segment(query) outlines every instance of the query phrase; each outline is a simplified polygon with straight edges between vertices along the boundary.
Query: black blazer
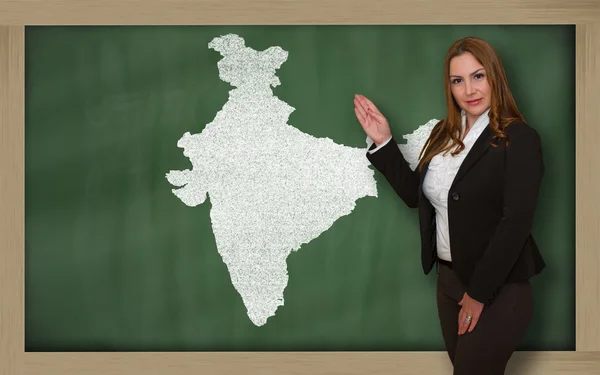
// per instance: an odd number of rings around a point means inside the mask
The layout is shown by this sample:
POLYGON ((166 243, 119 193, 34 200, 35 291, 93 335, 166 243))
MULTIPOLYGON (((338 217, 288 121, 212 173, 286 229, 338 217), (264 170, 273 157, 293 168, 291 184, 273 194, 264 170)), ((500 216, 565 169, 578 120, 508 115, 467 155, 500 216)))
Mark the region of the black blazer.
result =
MULTIPOLYGON (((503 141, 496 142, 497 147, 490 146, 489 141, 493 133, 488 125, 481 134, 465 158, 449 190, 448 205, 449 234, 453 269, 466 288, 467 295, 487 305, 491 303, 502 285, 509 282, 524 281, 537 274, 546 266, 531 234, 531 230, 541 182, 544 171, 540 136, 533 128, 521 121, 515 121, 506 128, 505 132, 509 139, 509 144, 506 148, 503 141)), ((436 248, 436 221, 435 209, 423 193, 422 186, 429 164, 424 165, 422 172, 412 171, 393 138, 388 144, 373 154, 367 152, 367 157, 375 168, 381 172, 401 199, 411 208, 418 208, 421 240, 422 264, 425 275, 429 274, 438 259, 436 248)))

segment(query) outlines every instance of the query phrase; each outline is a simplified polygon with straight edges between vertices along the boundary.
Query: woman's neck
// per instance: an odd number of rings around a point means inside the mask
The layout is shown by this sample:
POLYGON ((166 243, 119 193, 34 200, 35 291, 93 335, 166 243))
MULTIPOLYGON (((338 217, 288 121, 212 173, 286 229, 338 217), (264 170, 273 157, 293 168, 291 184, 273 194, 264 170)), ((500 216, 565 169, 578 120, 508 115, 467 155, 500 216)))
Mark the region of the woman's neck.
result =
POLYGON ((487 114, 487 110, 479 116, 474 116, 467 114, 466 113, 465 124, 465 130, 462 139, 464 139, 467 135, 475 123, 479 118, 480 117, 487 114))

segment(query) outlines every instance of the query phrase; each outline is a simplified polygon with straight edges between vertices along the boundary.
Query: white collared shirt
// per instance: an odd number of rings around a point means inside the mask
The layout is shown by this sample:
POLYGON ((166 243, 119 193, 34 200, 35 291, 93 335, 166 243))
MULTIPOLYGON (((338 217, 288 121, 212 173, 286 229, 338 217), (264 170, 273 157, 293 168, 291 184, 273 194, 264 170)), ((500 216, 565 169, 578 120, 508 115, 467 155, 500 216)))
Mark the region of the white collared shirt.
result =
MULTIPOLYGON (((448 213, 448 198, 449 190, 460 167, 463 161, 475 142, 489 123, 489 108, 476 120, 469 132, 463 141, 465 147, 457 156, 452 156, 449 151, 446 155, 439 154, 433 157, 430 163, 422 186, 424 194, 434 207, 436 214, 436 230, 437 254, 440 259, 452 261, 449 236, 448 213)), ((387 144, 391 139, 391 137, 375 149, 368 151, 372 154, 387 144)), ((466 116, 464 110, 461 113, 463 130, 466 124, 466 116)))
MULTIPOLYGON (((450 244, 448 218, 448 196, 450 188, 459 169, 463 161, 475 142, 489 123, 489 109, 476 120, 463 141, 465 148, 458 154, 453 157, 449 151, 446 155, 439 154, 433 157, 429 165, 423 184, 423 193, 435 208, 436 217, 437 254, 440 259, 452 261, 450 244)), ((462 110, 462 125, 464 130, 466 123, 466 116, 462 110)))

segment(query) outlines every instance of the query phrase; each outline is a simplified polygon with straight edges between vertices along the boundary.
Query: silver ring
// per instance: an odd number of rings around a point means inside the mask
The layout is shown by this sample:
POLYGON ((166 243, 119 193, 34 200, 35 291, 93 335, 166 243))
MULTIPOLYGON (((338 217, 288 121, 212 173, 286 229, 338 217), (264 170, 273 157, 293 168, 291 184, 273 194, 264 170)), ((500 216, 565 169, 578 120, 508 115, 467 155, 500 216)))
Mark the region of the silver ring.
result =
POLYGON ((471 316, 467 316, 465 320, 467 323, 471 321, 472 319, 472 317, 471 316))

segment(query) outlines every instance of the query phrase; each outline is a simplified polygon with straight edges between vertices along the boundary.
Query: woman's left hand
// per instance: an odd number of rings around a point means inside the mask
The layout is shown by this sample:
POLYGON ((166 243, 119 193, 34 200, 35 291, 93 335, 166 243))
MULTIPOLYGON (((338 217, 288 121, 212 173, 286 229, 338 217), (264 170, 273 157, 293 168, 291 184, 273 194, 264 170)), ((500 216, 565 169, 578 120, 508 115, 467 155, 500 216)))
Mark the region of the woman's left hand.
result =
POLYGON ((484 306, 484 304, 471 298, 467 293, 464 293, 462 300, 458 303, 462 307, 458 316, 458 335, 463 335, 468 329, 468 332, 472 332, 476 325, 478 321, 484 306), (467 316, 471 316, 471 320, 467 321, 467 316))

